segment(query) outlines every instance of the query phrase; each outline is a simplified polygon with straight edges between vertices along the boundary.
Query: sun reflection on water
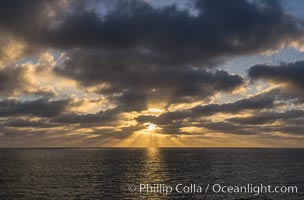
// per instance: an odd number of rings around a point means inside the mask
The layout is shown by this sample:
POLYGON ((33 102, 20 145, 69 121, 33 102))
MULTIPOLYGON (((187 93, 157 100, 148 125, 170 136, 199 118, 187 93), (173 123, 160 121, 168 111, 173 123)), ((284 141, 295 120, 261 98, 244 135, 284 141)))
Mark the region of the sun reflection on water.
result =
POLYGON ((144 165, 142 173, 142 183, 156 184, 165 182, 167 179, 166 165, 160 152, 160 149, 156 147, 149 147, 151 148, 146 148, 145 152, 144 165))

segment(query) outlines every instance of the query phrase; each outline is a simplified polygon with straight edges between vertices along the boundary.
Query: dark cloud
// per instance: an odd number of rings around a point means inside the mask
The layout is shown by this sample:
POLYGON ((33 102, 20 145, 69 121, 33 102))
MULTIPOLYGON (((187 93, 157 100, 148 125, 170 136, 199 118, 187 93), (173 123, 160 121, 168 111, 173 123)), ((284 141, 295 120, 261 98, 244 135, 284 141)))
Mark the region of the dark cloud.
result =
POLYGON ((139 111, 147 109, 148 99, 147 94, 143 91, 137 91, 129 89, 126 89, 122 94, 118 96, 113 98, 113 100, 117 103, 121 110, 122 111, 127 111, 125 112, 132 111, 139 111))
POLYGON ((94 114, 82 114, 73 113, 63 114, 60 116, 54 118, 50 121, 52 122, 64 124, 80 124, 83 126, 91 126, 96 125, 100 126, 111 125, 116 125, 117 123, 117 116, 119 113, 115 108, 111 110, 94 114))
POLYGON ((292 120, 300 118, 304 118, 304 111, 302 110, 289 110, 291 111, 281 112, 267 112, 258 114, 248 117, 237 117, 228 119, 229 122, 232 122, 238 124, 267 124, 272 123, 278 121, 289 122, 289 124, 292 120))
MULTIPOLYGON (((257 110, 258 112, 249 117, 239 117, 229 118, 222 121, 202 120, 194 120, 190 118, 190 120, 176 123, 176 127, 183 127, 192 126, 200 128, 205 128, 212 132, 217 132, 229 134, 239 135, 259 135, 264 137, 271 136, 275 133, 294 134, 299 135, 303 135, 304 114, 303 110, 294 110, 278 112, 261 112, 257 110)), ((192 133, 182 132, 178 130, 175 133, 191 134, 192 133)), ((175 123, 167 125, 172 127, 175 123)))
MULTIPOLYGON (((257 122, 255 118, 251 119, 256 121, 249 121, 249 119, 242 121, 242 123, 232 123, 235 121, 230 121, 214 122, 210 121, 206 123, 203 123, 198 125, 199 127, 203 127, 213 131, 221 132, 222 133, 247 135, 247 134, 251 135, 270 136, 277 133, 303 135, 303 130, 304 126, 302 125, 304 121, 302 117, 297 119, 298 124, 293 123, 289 123, 292 121, 286 119, 284 121, 284 117, 282 117, 280 123, 276 124, 272 124, 273 121, 268 118, 268 124, 267 122, 262 124, 254 124, 257 122), (249 122, 248 124, 245 122, 249 122)), ((271 118, 275 121, 277 119, 271 118)), ((235 122, 239 122, 241 121, 237 121, 235 122)))
MULTIPOLYGON (((25 2, 21 0, 14 0, 10 1, 0 1, 0 26, 2 30, 8 31, 17 36, 35 43, 34 37, 40 34, 42 30, 50 26, 50 22, 49 24, 45 23, 50 19, 48 16, 50 11, 57 11, 54 9, 59 9, 60 0, 51 1, 43 0, 39 1, 31 0, 25 2)), ((39 41, 39 37, 44 37, 41 35, 37 38, 39 41)))
POLYGON ((236 125, 234 124, 228 123, 224 121, 218 122, 208 121, 197 126, 206 128, 211 131, 216 132, 231 134, 242 135, 256 135, 261 133, 260 131, 259 133, 257 127, 236 125))
POLYGON ((273 98, 261 96, 257 96, 255 97, 246 99, 242 99, 232 103, 222 104, 211 104, 204 106, 199 106, 192 109, 192 112, 206 116, 211 115, 217 113, 231 113, 233 114, 247 110, 260 110, 266 108, 268 109, 273 107, 274 103, 273 98))
MULTIPOLYGON (((293 110, 280 113, 263 113, 251 116, 252 117, 244 117, 232 118, 225 120, 220 121, 206 120, 203 119, 199 120, 191 118, 187 120, 179 121, 172 121, 168 124, 160 125, 163 129, 163 133, 170 134, 193 134, 193 133, 181 130, 182 127, 194 127, 208 129, 207 133, 221 133, 237 135, 258 135, 264 137, 274 137, 273 134, 276 133, 303 135, 304 114, 302 110, 293 110)), ((153 120, 150 116, 149 120, 153 120)), ((203 133, 207 131, 202 131, 203 133)))
POLYGON ((248 110, 258 110, 267 109, 271 108, 275 106, 273 99, 266 96, 262 96, 258 95, 251 98, 246 99, 242 99, 232 103, 220 104, 210 104, 202 106, 197 106, 188 110, 177 111, 173 112, 168 112, 163 114, 158 117, 152 116, 140 116, 137 118, 138 122, 151 122, 157 124, 167 124, 172 123, 177 120, 184 120, 188 118, 193 119, 199 119, 200 117, 213 115, 217 113, 229 113, 234 114, 248 110))
POLYGON ((227 121, 232 122, 238 124, 252 124, 250 125, 266 124, 271 123, 277 120, 278 118, 279 117, 274 114, 267 114, 263 115, 260 115, 248 117, 239 117, 231 118, 227 121))
POLYGON ((76 13, 66 17, 65 21, 54 31, 50 34, 53 39, 58 45, 91 46, 99 47, 109 49, 135 49, 140 48, 147 51, 146 55, 162 57, 169 62, 178 63, 185 63, 198 61, 226 55, 249 53, 271 48, 276 48, 281 43, 293 38, 296 38, 300 33, 293 19, 289 16, 285 14, 279 2, 275 1, 256 1, 253 3, 238 0, 233 2, 211 1, 195 1, 195 6, 200 12, 198 16, 192 16, 187 12, 178 10, 175 6, 171 6, 160 9, 156 9, 147 4, 142 1, 117 1, 117 8, 102 18, 95 13, 86 11, 76 13))
POLYGON ((71 100, 52 100, 45 98, 35 100, 31 101, 21 101, 13 99, 5 99, 0 101, 0 117, 15 116, 26 115, 30 115, 44 117, 53 117, 57 115, 62 114, 68 106, 70 101, 71 100))
POLYGON ((30 128, 28 127, 35 128, 50 128, 57 127, 61 126, 59 124, 49 123, 49 121, 43 120, 38 120, 32 121, 28 119, 9 119, 5 123, 1 124, 6 127, 24 128, 30 128))
POLYGON ((189 67, 179 68, 175 68, 159 67, 151 65, 144 68, 140 65, 126 64, 121 60, 109 59, 105 58, 104 60, 101 54, 95 51, 91 52, 79 50, 67 55, 67 59, 61 66, 56 69, 57 73, 78 80, 85 86, 92 86, 104 83, 107 87, 98 89, 99 93, 108 95, 115 93, 122 93, 114 99, 128 106, 134 105, 135 109, 144 108, 148 97, 153 99, 158 99, 162 96, 167 96, 170 102, 179 102, 193 100, 200 98, 206 98, 218 92, 230 92, 243 84, 243 80, 241 76, 231 74, 222 70, 215 70, 211 71, 204 69, 197 69, 189 67))
POLYGON ((31 85, 30 79, 27 77, 28 69, 24 67, 15 67, 11 66, 13 67, 9 67, 1 69, 0 70, 0 96, 12 95, 23 92, 27 91, 31 85))
MULTIPOLYGON (((94 9, 89 9, 96 1, 85 1, 81 3, 73 0, 64 10, 63 1, 38 1, 30 0, 26 2, 18 0, 0 1, 0 27, 21 37, 31 43, 66 49, 66 48, 83 47, 104 49, 108 57, 113 57, 117 59, 121 56, 126 58, 132 52, 140 58, 145 58, 150 62, 158 64, 174 65, 195 64, 204 63, 215 58, 243 54, 254 53, 280 47, 284 44, 296 39, 302 34, 298 28, 296 20, 284 13, 279 1, 246 1, 238 0, 231 2, 224 2, 216 0, 195 0, 191 1, 198 12, 197 16, 192 15, 187 11, 178 9, 175 5, 168 6, 161 8, 155 8, 143 1, 137 0, 118 0, 112 1, 113 9, 109 9, 103 16, 94 9)), ((97 6, 106 6, 102 2, 97 6)))
POLYGON ((275 66, 263 65, 256 65, 250 68, 249 73, 249 77, 253 79, 262 79, 277 83, 283 84, 287 84, 289 87, 290 85, 289 89, 298 89, 302 91, 304 91, 304 61, 297 61, 299 62, 289 63, 284 63, 280 65, 275 66))

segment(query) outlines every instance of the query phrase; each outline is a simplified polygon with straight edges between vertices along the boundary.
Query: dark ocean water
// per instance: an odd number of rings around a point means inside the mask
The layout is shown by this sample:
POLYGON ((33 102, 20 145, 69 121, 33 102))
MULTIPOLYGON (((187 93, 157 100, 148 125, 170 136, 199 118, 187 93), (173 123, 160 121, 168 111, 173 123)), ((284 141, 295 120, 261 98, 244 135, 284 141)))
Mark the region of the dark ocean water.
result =
POLYGON ((304 149, 211 149, 189 148, 168 148, 154 149, 132 148, 90 148, 88 149, 0 149, 0 199, 106 199, 212 199, 286 199, 290 200, 303 199, 304 181, 304 149), (215 184, 238 186, 249 184, 258 185, 290 185, 298 187, 298 194, 262 194, 258 195, 248 194, 216 194, 209 189, 205 195, 205 189, 208 184, 211 186, 215 184), (178 193, 174 191, 167 195, 155 192, 139 192, 139 184, 163 184, 174 187, 178 184, 185 186, 195 184, 202 187, 203 193, 178 193), (135 192, 127 191, 131 183, 131 189, 137 188, 135 192))

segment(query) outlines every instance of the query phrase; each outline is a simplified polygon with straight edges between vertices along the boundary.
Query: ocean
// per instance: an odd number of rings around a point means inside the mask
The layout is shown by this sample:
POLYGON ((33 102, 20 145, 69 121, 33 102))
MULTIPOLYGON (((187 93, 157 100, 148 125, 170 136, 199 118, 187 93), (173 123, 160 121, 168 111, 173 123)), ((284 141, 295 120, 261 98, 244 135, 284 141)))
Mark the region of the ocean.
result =
POLYGON ((199 148, 78 148, 44 149, 0 149, 0 199, 20 199, 24 200, 31 199, 103 199, 107 200, 116 199, 201 199, 216 200, 223 199, 227 200, 262 199, 284 199, 291 200, 304 199, 304 149, 263 149, 199 148), (273 187, 271 193, 259 190, 260 185, 273 187), (289 186, 297 187, 292 193, 289 186), (278 187, 278 191, 274 191, 274 187, 278 187))

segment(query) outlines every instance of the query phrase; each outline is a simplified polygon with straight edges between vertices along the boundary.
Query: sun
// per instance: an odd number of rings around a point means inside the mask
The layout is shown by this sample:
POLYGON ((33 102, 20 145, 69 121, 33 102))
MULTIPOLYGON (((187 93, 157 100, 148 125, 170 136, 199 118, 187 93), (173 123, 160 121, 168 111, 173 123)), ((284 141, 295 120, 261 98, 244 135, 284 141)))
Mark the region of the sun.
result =
POLYGON ((149 123, 148 128, 147 126, 148 131, 152 131, 156 129, 156 125, 152 123, 149 123))

